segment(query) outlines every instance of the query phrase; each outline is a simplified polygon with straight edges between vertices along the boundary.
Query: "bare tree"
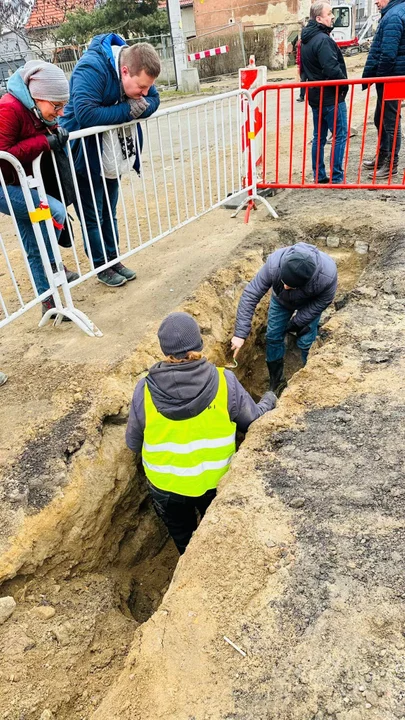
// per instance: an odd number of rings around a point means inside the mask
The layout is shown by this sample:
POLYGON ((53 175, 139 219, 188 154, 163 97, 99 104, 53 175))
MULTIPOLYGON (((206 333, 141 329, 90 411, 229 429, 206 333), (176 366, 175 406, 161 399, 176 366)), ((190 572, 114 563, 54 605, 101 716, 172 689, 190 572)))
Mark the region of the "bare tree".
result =
POLYGON ((14 31, 23 28, 27 21, 34 5, 34 0, 0 0, 0 24, 1 32, 14 31))

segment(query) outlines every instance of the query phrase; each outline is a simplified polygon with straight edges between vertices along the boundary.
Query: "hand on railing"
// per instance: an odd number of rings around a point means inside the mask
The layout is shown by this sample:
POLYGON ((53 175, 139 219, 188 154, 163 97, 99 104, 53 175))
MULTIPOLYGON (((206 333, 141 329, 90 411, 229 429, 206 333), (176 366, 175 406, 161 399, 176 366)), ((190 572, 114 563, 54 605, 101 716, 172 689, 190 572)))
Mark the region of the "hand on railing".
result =
POLYGON ((69 132, 65 128, 61 127, 57 127, 55 131, 48 135, 47 134, 47 139, 51 150, 56 150, 64 148, 69 138, 69 132))
POLYGON ((132 118, 136 119, 140 117, 148 107, 148 103, 142 95, 139 99, 130 99, 128 100, 131 110, 130 110, 132 118))

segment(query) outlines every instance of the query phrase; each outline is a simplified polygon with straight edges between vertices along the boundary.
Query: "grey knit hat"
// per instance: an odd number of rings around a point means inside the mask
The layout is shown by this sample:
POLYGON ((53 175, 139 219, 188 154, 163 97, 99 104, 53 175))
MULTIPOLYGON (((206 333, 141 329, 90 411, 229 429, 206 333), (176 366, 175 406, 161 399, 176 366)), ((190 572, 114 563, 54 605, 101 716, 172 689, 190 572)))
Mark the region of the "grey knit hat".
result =
POLYGON ((62 69, 53 64, 38 60, 31 60, 24 65, 20 72, 24 82, 27 85, 32 98, 54 102, 67 102, 69 99, 69 84, 62 69))
POLYGON ((158 331, 158 336, 162 352, 167 356, 172 355, 178 359, 185 357, 189 351, 193 351, 200 352, 203 347, 203 342, 198 324, 191 315, 183 312, 175 312, 168 315, 162 322, 158 331))
POLYGON ((281 275, 281 281, 292 288, 299 288, 304 286, 312 277, 316 269, 316 263, 312 256, 308 253, 300 250, 294 249, 282 259, 280 267, 281 275))

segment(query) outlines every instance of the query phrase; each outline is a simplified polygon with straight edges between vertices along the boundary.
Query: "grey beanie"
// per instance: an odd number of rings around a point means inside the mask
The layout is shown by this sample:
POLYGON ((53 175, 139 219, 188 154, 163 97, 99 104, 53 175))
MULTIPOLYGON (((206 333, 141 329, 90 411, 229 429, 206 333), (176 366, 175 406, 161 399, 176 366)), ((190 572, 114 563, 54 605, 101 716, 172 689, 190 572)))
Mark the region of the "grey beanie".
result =
POLYGON ((300 250, 293 250, 282 259, 280 267, 281 273, 281 281, 292 288, 299 288, 304 286, 312 277, 316 269, 316 262, 310 254, 300 250))
POLYGON ((25 84, 27 85, 32 98, 42 100, 47 100, 53 102, 67 102, 69 99, 69 84, 62 69, 53 64, 38 60, 31 60, 21 68, 20 73, 25 84))
POLYGON ((158 336, 162 352, 167 356, 172 355, 178 359, 185 357, 189 351, 193 351, 200 352, 203 347, 203 342, 198 324, 191 315, 183 312, 175 312, 168 315, 161 324, 158 331, 158 336))

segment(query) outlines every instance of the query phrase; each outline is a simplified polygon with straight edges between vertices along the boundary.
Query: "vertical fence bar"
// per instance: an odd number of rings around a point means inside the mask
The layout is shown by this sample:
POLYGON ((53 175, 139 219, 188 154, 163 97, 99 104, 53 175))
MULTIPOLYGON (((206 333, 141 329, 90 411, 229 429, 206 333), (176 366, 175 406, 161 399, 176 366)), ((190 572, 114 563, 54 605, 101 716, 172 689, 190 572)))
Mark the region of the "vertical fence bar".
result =
POLYGON ((275 166, 276 180, 276 184, 280 183, 279 182, 279 165, 280 143, 280 89, 277 89, 276 112, 276 159, 275 166))
POLYGON ((288 181, 291 185, 292 180, 293 162, 294 133, 294 90, 292 87, 290 90, 290 139, 289 162, 289 168, 288 181))
POLYGON ((175 164, 174 155, 173 140, 171 124, 171 117, 172 116, 168 115, 168 125, 170 146, 171 158, 173 179, 173 183, 174 189, 177 219, 178 225, 181 222, 180 217, 178 196, 176 171, 175 164))
POLYGON ((205 209, 205 201, 204 184, 204 180, 202 158, 201 145, 200 130, 199 109, 197 106, 196 111, 196 123, 197 141, 199 164, 200 185, 201 195, 201 200, 203 212, 205 209))
POLYGON ((185 168, 183 147, 182 132, 180 118, 179 113, 177 113, 178 127, 180 148, 180 152, 182 175, 183 184, 184 200, 185 204, 186 218, 189 219, 189 213, 187 197, 187 188, 185 174, 185 168))
POLYGON ((162 227, 160 213, 156 181, 154 164, 151 146, 149 130, 149 123, 147 120, 145 123, 149 157, 151 170, 152 179, 154 195, 155 200, 158 223, 159 233, 162 234, 162 227))
POLYGON ((217 114, 217 102, 218 101, 214 100, 213 107, 213 118, 214 132, 215 154, 215 166, 216 170, 217 190, 217 198, 219 202, 221 196, 220 193, 220 175, 219 160, 218 137, 217 114))
POLYGON ((234 150, 233 145, 234 139, 233 134, 232 113, 231 98, 228 98, 228 122, 229 126, 230 148, 230 155, 231 177, 232 193, 236 192, 235 191, 235 185, 234 164, 234 150))
POLYGON ((189 155, 191 174, 191 182, 193 199, 194 213, 196 216, 197 214, 196 194, 195 187, 194 164, 193 157, 192 142, 191 131, 190 116, 190 112, 191 111, 187 110, 187 119, 188 135, 189 151, 189 155))
POLYGON ((161 162, 162 162, 163 181, 165 194, 166 207, 168 222, 169 231, 172 229, 170 206, 169 202, 167 184, 165 163, 161 133, 160 123, 160 119, 156 117, 156 122, 161 162))
POLYGON ((351 90, 349 108, 347 140, 346 147, 345 155, 344 174, 343 183, 346 184, 347 178, 347 172, 349 155, 349 151, 351 138, 351 134, 350 130, 352 121, 354 93, 355 87, 356 86, 352 85, 351 90))

